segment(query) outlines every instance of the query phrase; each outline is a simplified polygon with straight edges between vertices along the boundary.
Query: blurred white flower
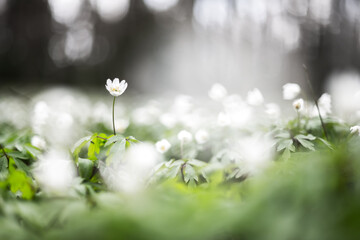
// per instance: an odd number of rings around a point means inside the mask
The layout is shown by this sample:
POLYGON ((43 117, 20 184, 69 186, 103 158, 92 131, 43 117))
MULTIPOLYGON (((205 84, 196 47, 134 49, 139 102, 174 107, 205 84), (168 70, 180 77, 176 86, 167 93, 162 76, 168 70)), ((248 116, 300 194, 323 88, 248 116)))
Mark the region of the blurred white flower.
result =
POLYGON ((183 130, 179 132, 177 136, 179 140, 183 143, 187 143, 191 142, 193 138, 191 133, 185 130, 183 130))
POLYGON ((352 126, 350 129, 350 132, 353 134, 358 134, 360 137, 360 126, 358 125, 354 125, 356 126, 352 126))
POLYGON ((126 152, 123 158, 121 158, 121 161, 114 161, 108 167, 104 164, 100 164, 100 173, 108 187, 113 190, 131 194, 137 193, 146 187, 146 182, 150 176, 154 168, 159 162, 161 158, 153 145, 148 143, 140 143, 130 147, 126 152))
POLYGON ((299 85, 295 83, 288 83, 284 85, 283 86, 283 99, 286 100, 292 100, 300 94, 301 89, 299 85))
POLYGON ((248 92, 247 97, 247 103, 253 106, 258 106, 262 104, 263 104, 264 100, 263 96, 259 89, 255 88, 254 89, 248 92))
POLYGON ((185 95, 177 95, 175 99, 172 108, 175 112, 179 115, 189 112, 192 109, 193 105, 193 99, 191 96, 185 95))
POLYGON ((160 153, 164 153, 168 151, 171 146, 171 144, 165 139, 163 139, 161 140, 157 142, 156 142, 155 146, 157 151, 160 153))
POLYGON ((115 129, 117 133, 122 133, 126 130, 130 123, 128 119, 119 119, 115 120, 115 123, 116 129, 115 129))
POLYGON ((212 100, 219 101, 225 98, 227 94, 227 92, 226 88, 222 85, 218 83, 215 83, 211 88, 209 92, 208 93, 209 96, 212 100))
POLYGON ((165 113, 161 115, 159 119, 160 121, 165 127, 170 128, 174 127, 176 125, 177 121, 177 120, 173 115, 168 113, 165 113))
POLYGON ((279 118, 281 113, 281 111, 279 105, 278 105, 274 103, 269 103, 265 105, 265 112, 270 118, 275 119, 279 118))
POLYGON ((251 136, 248 136, 241 139, 239 141, 235 146, 234 150, 238 152, 241 156, 240 165, 241 170, 248 174, 252 175, 256 174, 260 172, 266 167, 267 167, 270 162, 273 158, 274 154, 274 141, 271 139, 261 135, 255 135, 251 136))
POLYGON ((360 77, 359 73, 351 72, 346 72, 342 73, 336 73, 331 76, 328 85, 329 93, 331 94, 334 110, 336 112, 342 116, 340 117, 347 117, 347 118, 351 117, 356 111, 360 110, 360 77))
POLYGON ((217 119, 217 122, 219 126, 226 126, 230 125, 231 121, 230 117, 228 116, 229 115, 223 112, 220 112, 217 119))
POLYGON ((327 93, 323 93, 319 99, 318 102, 318 107, 319 105, 320 112, 322 116, 327 116, 327 115, 332 113, 331 96, 327 93))
POLYGON ((112 82, 109 78, 107 81, 105 86, 106 88, 112 96, 117 97, 123 94, 126 89, 128 85, 126 81, 124 80, 123 79, 120 83, 118 78, 115 78, 112 82))
POLYGON ((300 110, 301 112, 304 108, 304 101, 301 97, 300 99, 296 99, 293 103, 293 106, 295 110, 299 112, 300 110))
POLYGON ((37 180, 44 191, 57 194, 66 194, 74 184, 76 176, 76 172, 75 167, 68 153, 64 151, 52 149, 43 155, 39 157, 39 161, 35 165, 33 171, 35 179, 37 180))
POLYGON ((31 144, 36 147, 40 149, 45 149, 46 147, 46 143, 44 139, 41 137, 36 135, 32 137, 31 140, 31 144))
POLYGON ((198 144, 202 144, 206 143, 209 139, 209 133, 206 131, 202 129, 198 130, 195 134, 195 139, 198 144))

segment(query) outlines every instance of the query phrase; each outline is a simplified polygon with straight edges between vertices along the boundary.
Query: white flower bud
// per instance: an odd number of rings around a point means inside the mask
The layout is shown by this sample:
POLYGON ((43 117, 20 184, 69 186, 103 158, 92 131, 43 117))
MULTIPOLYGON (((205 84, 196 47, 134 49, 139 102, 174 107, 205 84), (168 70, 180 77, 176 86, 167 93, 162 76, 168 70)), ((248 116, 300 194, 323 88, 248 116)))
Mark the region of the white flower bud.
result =
POLYGON ((157 151, 160 153, 164 153, 168 151, 171 146, 171 144, 165 139, 163 139, 161 140, 157 142, 156 142, 155 146, 157 151))
POLYGON ((358 134, 360 137, 360 126, 358 125, 354 125, 356 126, 352 126, 350 129, 350 133, 353 134, 358 134))
POLYGON ((206 143, 209 139, 209 133, 207 131, 200 129, 202 130, 197 131, 195 135, 195 139, 198 144, 202 144, 206 143))
POLYGON ((44 149, 46 148, 46 143, 44 139, 40 137, 35 135, 35 137, 34 135, 31 139, 31 143, 33 146, 43 150, 44 149))
POLYGON ((304 106, 304 101, 301 97, 300 99, 298 99, 293 102, 293 106, 296 111, 298 112, 303 110, 304 106))
POLYGON ((191 133, 185 130, 183 130, 179 132, 177 136, 179 140, 183 143, 187 143, 191 142, 193 138, 191 133))

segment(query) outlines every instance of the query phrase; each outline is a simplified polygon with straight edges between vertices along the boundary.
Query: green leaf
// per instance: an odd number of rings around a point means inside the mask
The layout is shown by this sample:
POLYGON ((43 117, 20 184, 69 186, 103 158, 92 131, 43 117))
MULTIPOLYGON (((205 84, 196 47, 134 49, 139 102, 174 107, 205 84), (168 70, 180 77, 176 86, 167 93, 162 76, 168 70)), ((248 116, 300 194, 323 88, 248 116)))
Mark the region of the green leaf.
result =
POLYGON ((282 132, 278 134, 274 137, 277 138, 283 138, 287 139, 290 138, 290 133, 288 132, 282 132))
POLYGON ((279 141, 277 148, 277 151, 280 151, 284 149, 289 149, 291 151, 295 151, 295 148, 293 144, 293 140, 291 139, 287 139, 279 141))
POLYGON ((198 177, 194 169, 191 165, 187 164, 186 164, 184 168, 184 179, 187 184, 189 181, 190 180, 194 180, 198 181, 198 177))
POLYGON ((92 136, 90 143, 88 150, 88 157, 89 159, 94 161, 98 159, 97 158, 96 154, 99 154, 100 152, 100 143, 101 141, 98 137, 97 139, 98 134, 92 136))
POLYGON ((329 148, 329 149, 334 150, 334 148, 332 144, 326 140, 322 138, 318 138, 320 137, 316 138, 319 140, 329 148))
POLYGON ((79 156, 78 156, 82 148, 91 140, 92 136, 87 136, 85 137, 84 137, 77 141, 74 145, 72 149, 72 152, 75 158, 75 161, 77 161, 77 160, 79 156))
POLYGON ((171 178, 175 178, 178 174, 180 170, 181 166, 182 165, 176 165, 178 166, 173 166, 170 168, 169 169, 168 174, 167 172, 166 177, 171 178))
POLYGON ((283 161, 286 161, 290 159, 291 153, 289 148, 286 148, 283 153, 281 157, 282 162, 283 161))
POLYGON ((6 156, 2 156, 0 159, 0 173, 4 171, 7 171, 8 166, 8 162, 6 156))
POLYGON ((106 162, 107 164, 111 163, 115 156, 116 157, 120 157, 125 153, 125 149, 126 141, 125 139, 120 140, 122 141, 118 141, 112 145, 110 149, 108 159, 107 157, 106 162))
POLYGON ((91 178, 93 172, 94 162, 88 159, 80 158, 78 160, 78 164, 79 172, 80 176, 85 179, 88 180, 91 178))
POLYGON ((32 186, 32 182, 31 178, 26 175, 25 172, 19 170, 15 170, 10 174, 7 181, 10 186, 10 191, 14 193, 16 193, 21 190, 21 197, 25 199, 31 199, 34 195, 34 190, 32 186))
POLYGON ((187 163, 193 166, 199 167, 203 167, 207 165, 205 162, 199 160, 193 159, 192 159, 187 162, 187 163))
POLYGON ((41 154, 41 150, 35 147, 30 144, 25 144, 24 147, 26 151, 30 154, 32 158, 35 158, 41 154))
POLYGON ((298 134, 300 135, 296 135, 295 138, 299 140, 300 139, 310 140, 311 141, 316 139, 316 137, 310 134, 309 134, 305 136, 306 135, 298 134))
POLYGON ((16 166, 17 166, 18 169, 23 171, 29 175, 30 175, 29 165, 28 167, 22 160, 15 158, 13 158, 14 161, 16 166))
POLYGON ((314 144, 311 142, 307 140, 301 138, 297 138, 297 139, 302 146, 313 151, 315 150, 314 148, 314 144))
POLYGON ((15 151, 10 151, 12 152, 8 152, 7 155, 14 158, 23 159, 28 160, 29 158, 30 157, 26 156, 23 154, 19 152, 15 151))
POLYGON ((114 143, 122 140, 123 138, 123 136, 119 135, 115 135, 111 137, 110 137, 105 144, 104 147, 106 147, 114 143))
POLYGON ((136 137, 130 136, 126 138, 129 139, 127 140, 133 143, 139 143, 140 141, 135 138, 136 137))

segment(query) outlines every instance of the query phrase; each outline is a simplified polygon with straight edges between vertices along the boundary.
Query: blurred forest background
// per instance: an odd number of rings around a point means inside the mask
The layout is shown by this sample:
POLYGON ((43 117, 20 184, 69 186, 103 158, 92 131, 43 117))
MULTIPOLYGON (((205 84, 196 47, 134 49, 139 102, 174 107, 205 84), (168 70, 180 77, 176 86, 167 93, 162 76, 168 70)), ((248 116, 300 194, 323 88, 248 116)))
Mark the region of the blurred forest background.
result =
POLYGON ((178 91, 190 94, 205 93, 212 83, 219 82, 234 91, 242 93, 256 86, 263 90, 271 92, 281 91, 281 86, 287 82, 299 82, 306 88, 302 82, 304 78, 303 63, 308 66, 315 89, 319 95, 324 90, 326 81, 333 73, 360 70, 360 1, 354 0, 156 0, 0 0, 0 71, 1 89, 5 90, 12 86, 51 86, 56 85, 98 87, 104 85, 106 79, 117 77, 129 81, 130 90, 142 93, 162 93, 166 91, 178 91))

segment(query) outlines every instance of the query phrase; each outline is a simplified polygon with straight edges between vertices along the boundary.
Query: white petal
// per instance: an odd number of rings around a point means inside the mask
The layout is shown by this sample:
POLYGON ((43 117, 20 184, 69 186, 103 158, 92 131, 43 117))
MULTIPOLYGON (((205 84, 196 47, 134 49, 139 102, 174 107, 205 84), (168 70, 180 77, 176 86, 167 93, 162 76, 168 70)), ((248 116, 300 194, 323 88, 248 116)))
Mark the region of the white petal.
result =
POLYGON ((113 84, 115 85, 119 85, 119 80, 120 79, 116 78, 113 80, 113 84))
POLYGON ((107 79, 107 82, 106 82, 108 86, 111 86, 112 85, 112 81, 109 79, 107 79))

